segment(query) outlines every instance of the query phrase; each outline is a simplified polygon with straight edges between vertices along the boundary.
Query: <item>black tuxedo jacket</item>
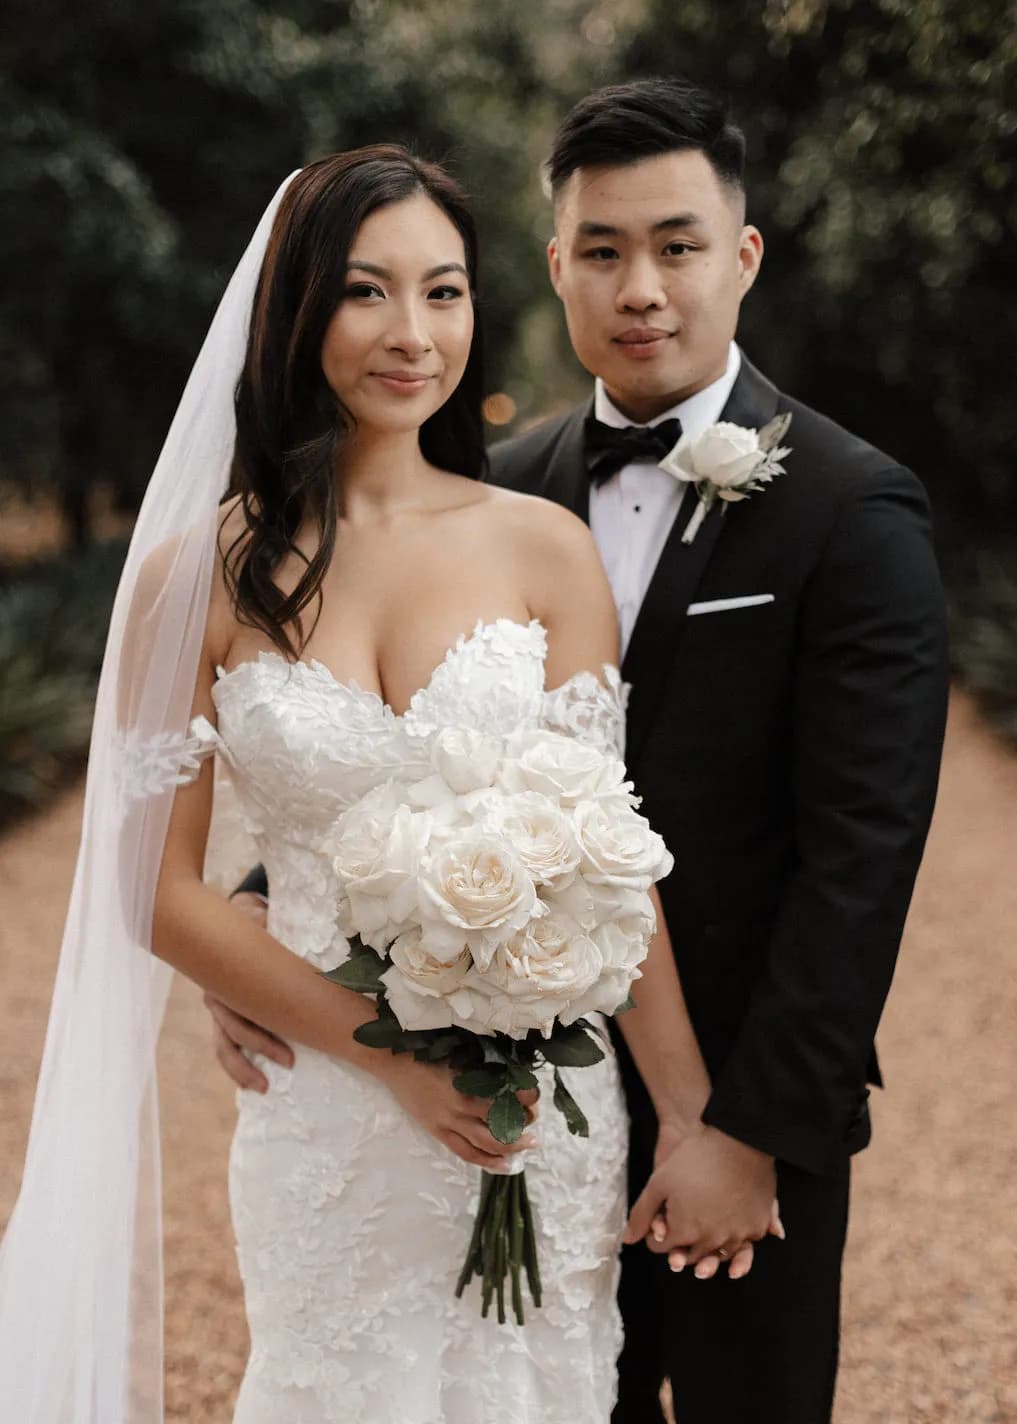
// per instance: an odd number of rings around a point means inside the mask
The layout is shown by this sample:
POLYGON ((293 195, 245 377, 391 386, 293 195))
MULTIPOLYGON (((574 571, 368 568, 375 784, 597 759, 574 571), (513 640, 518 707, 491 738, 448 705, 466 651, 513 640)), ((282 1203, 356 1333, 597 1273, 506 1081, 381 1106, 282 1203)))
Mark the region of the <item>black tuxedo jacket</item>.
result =
MULTIPOLYGON (((912 473, 807 407, 788 399, 745 360, 722 419, 758 428, 780 411, 791 411, 785 474, 747 501, 713 509, 691 546, 680 541, 695 500, 687 496, 653 576, 621 671, 631 685, 626 758, 646 815, 676 856, 675 870, 659 889, 690 1014, 714 1085, 704 1120, 805 1170, 822 1171, 869 1140, 866 1082, 880 1082, 873 1047, 934 803, 945 718, 947 679, 944 606, 924 492, 912 473), (771 594, 771 602, 689 616, 689 604, 771 594)), ((589 494, 582 449, 587 403, 491 450, 492 481, 553 499, 587 519, 589 494)), ((633 1127, 633 1167, 645 1176, 656 1130, 649 1099, 622 1049, 633 1127)))

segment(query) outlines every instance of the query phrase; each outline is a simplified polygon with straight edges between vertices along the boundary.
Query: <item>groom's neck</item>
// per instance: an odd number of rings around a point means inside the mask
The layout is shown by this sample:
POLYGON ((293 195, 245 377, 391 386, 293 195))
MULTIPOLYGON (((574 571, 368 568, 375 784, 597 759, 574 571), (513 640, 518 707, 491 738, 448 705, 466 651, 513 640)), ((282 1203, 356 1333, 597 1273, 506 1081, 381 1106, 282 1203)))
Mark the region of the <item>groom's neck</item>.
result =
POLYGON ((726 357, 717 370, 713 369, 678 389, 659 393, 617 388, 604 383, 605 393, 618 411, 628 419, 637 424, 645 424, 682 403, 722 378, 726 369, 726 357))

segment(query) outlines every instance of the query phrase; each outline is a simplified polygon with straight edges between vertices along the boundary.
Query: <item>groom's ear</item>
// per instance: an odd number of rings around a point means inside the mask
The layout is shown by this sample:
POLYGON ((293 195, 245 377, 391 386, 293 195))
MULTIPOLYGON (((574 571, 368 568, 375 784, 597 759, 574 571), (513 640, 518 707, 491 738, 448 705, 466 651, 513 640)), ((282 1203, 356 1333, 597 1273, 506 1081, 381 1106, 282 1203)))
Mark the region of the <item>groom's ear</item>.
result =
POLYGON ((550 280, 556 294, 560 297, 560 287, 561 275, 560 254, 557 235, 553 235, 546 246, 550 280))
POLYGON ((764 251, 764 244, 762 236, 758 229, 751 225, 745 225, 742 230, 739 245, 739 262, 740 266, 739 283, 740 297, 744 297, 754 284, 760 268, 764 251))

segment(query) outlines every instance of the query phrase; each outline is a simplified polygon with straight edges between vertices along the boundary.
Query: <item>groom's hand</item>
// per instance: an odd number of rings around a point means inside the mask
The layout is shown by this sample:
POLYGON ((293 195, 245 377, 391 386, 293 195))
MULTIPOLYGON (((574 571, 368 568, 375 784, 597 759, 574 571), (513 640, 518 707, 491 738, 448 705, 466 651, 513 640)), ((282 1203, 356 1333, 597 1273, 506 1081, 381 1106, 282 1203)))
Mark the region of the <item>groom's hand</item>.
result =
MULTIPOLYGON (((285 1042, 252 1021, 240 1015, 209 993, 204 993, 203 1000, 213 1019, 213 1046, 218 1063, 239 1088, 266 1093, 269 1085, 266 1076, 247 1058, 247 1053, 258 1053, 287 1067, 293 1067, 293 1052, 285 1042)), ((231 903, 251 919, 264 926, 267 919, 266 897, 258 893, 240 890, 230 897, 231 903)))
POLYGON ((733 1259, 746 1243, 761 1240, 771 1228, 777 1178, 773 1158, 711 1127, 702 1125, 678 1139, 670 1151, 658 1155, 657 1165, 647 1185, 632 1209, 624 1239, 627 1244, 646 1238, 649 1248, 660 1255, 680 1250, 686 1262, 693 1265, 721 1251, 733 1259), (651 1231, 657 1217, 664 1219, 651 1231))

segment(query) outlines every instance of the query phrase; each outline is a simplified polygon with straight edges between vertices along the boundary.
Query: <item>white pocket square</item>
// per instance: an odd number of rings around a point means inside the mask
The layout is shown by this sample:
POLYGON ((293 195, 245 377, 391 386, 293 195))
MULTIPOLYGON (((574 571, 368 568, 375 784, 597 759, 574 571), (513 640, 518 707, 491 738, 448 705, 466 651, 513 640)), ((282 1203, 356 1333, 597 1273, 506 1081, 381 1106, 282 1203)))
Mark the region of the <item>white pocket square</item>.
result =
POLYGON ((714 600, 690 604, 687 610, 687 616, 694 616, 706 613, 719 612, 767 604, 775 601, 775 597, 772 593, 714 600))

